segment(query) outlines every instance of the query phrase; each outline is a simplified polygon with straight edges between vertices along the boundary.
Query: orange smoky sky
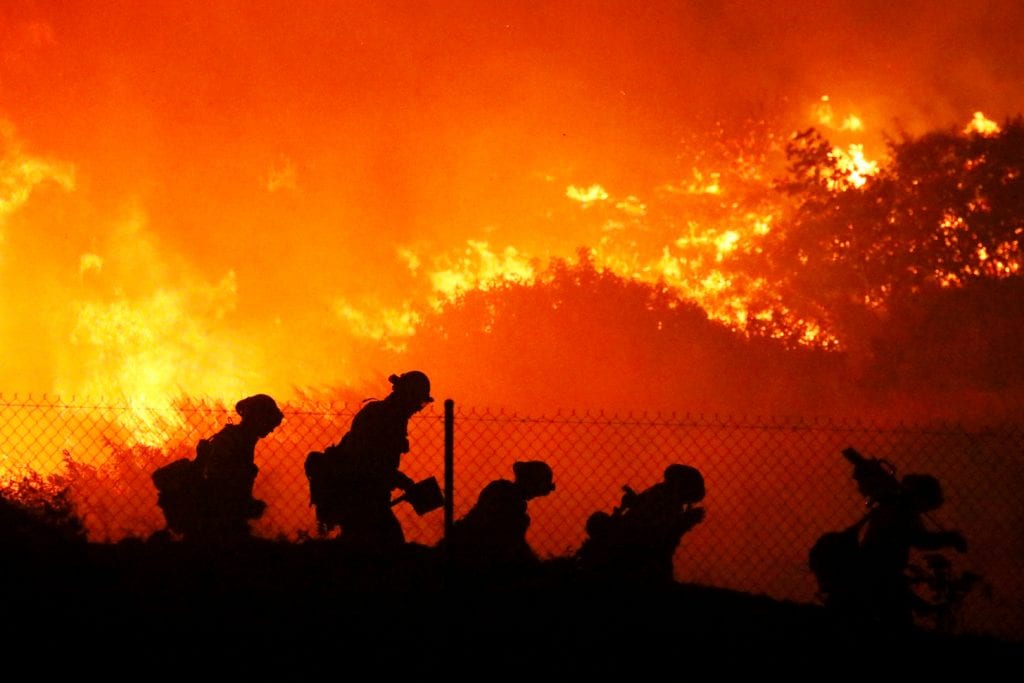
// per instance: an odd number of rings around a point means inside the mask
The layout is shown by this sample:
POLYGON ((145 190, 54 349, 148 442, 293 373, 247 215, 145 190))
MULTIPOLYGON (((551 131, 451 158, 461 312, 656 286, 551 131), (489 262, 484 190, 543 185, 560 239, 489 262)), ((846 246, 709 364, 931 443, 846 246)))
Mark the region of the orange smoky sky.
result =
POLYGON ((13 1, 0 9, 0 390, 152 399, 177 393, 231 400, 261 390, 286 398, 296 390, 371 382, 379 391, 381 373, 405 370, 364 354, 366 346, 399 349, 425 314, 455 286, 480 287, 488 273, 530 273, 537 263, 600 242, 604 223, 581 216, 581 197, 595 187, 638 215, 657 187, 693 177, 679 160, 682 141, 713 126, 771 113, 791 128, 804 127, 824 94, 840 115, 857 114, 868 150, 879 150, 883 133, 957 124, 979 110, 995 121, 1018 113, 1024 98, 1024 5, 1018 2, 446 2, 13 1))

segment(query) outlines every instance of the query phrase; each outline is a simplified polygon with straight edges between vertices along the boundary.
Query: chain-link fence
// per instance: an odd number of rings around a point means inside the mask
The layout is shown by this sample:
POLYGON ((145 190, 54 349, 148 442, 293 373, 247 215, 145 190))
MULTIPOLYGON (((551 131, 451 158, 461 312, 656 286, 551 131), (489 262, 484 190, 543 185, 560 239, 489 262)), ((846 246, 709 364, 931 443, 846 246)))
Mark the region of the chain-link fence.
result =
MULTIPOLYGON (((445 473, 445 407, 436 402, 410 420, 410 448, 401 468, 414 479, 450 476, 452 512, 456 518, 466 513, 485 484, 496 478, 511 478, 515 460, 542 459, 553 468, 557 490, 530 503, 529 541, 543 558, 570 556, 582 543, 588 516, 598 510, 610 512, 620 501, 624 484, 638 491, 660 481, 666 465, 677 462, 698 467, 707 481, 706 520, 684 537, 676 556, 677 579, 801 602, 815 602, 816 583, 807 568, 807 551, 821 533, 846 527, 862 515, 865 508, 841 451, 848 446, 893 464, 899 473, 926 472, 941 480, 947 503, 932 515, 930 523, 964 532, 970 546, 966 555, 951 554, 954 572, 976 572, 982 580, 966 598, 959 619, 959 630, 1024 641, 1024 588, 1017 583, 1024 567, 1024 429, 1017 425, 969 429, 949 424, 870 424, 838 419, 776 419, 638 414, 566 413, 543 417, 521 415, 504 410, 454 406, 453 468, 445 473)), ((156 408, 125 405, 72 404, 53 399, 0 398, 0 482, 16 482, 31 474, 47 486, 65 488, 94 543, 147 536, 165 526, 150 475, 157 467, 194 452, 196 442, 238 418, 229 407, 194 403, 156 408)), ((254 527, 256 535, 298 542, 317 533, 303 466, 306 453, 339 441, 360 405, 309 402, 283 405, 284 423, 256 446, 258 473, 254 494, 269 505, 254 527)), ((439 510, 418 517, 409 504, 395 507, 409 541, 433 546, 445 533, 444 514, 439 510)))

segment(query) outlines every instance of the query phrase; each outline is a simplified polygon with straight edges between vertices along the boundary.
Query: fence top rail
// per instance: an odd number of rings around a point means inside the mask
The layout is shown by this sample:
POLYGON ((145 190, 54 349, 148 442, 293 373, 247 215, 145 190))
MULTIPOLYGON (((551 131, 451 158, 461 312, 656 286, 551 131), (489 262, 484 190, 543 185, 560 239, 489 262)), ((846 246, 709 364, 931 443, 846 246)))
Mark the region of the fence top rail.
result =
POLYGON ((1024 421, 970 425, 959 421, 932 419, 890 419, 841 416, 762 415, 686 413, 666 413, 646 411, 626 411, 621 413, 602 410, 567 410, 544 414, 523 414, 503 407, 459 407, 455 420, 465 422, 492 422, 529 424, 675 427, 719 427, 733 429, 800 431, 827 430, 831 431, 899 433, 903 432, 945 434, 1024 434, 1024 421))
MULTIPOLYGON (((461 422, 607 426, 612 427, 700 427, 759 430, 898 433, 1024 436, 1024 420, 987 423, 975 423, 939 418, 891 418, 842 415, 763 415, 625 410, 560 409, 545 413, 527 414, 509 407, 455 404, 454 419, 461 422)), ((67 398, 49 394, 5 394, 0 391, 0 410, 13 409, 76 411, 112 411, 196 413, 234 413, 233 404, 206 399, 176 399, 169 404, 149 403, 125 399, 111 400, 67 398)), ((354 414, 364 401, 300 399, 279 403, 285 415, 310 417, 354 414)), ((443 409, 432 404, 416 419, 434 419, 443 417, 443 409)))

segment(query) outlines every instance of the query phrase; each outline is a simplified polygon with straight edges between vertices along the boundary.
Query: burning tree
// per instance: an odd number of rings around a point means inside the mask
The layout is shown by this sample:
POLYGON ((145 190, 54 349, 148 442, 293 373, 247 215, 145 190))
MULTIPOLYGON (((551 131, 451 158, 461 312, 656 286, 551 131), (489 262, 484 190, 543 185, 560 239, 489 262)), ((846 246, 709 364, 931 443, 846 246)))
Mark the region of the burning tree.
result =
POLYGON ((1024 121, 1019 117, 1000 126, 954 128, 888 140, 889 160, 867 176, 813 128, 794 135, 787 146, 788 173, 776 186, 795 201, 756 254, 746 254, 748 267, 760 270, 779 287, 781 296, 794 310, 831 330, 860 366, 862 383, 872 389, 923 386, 984 392, 1024 382, 1024 375, 1014 358, 1024 336, 1018 317, 1006 313, 1024 309, 1021 244, 1024 226, 1024 121))
POLYGON ((813 129, 794 135, 787 148, 788 174, 778 187, 796 200, 796 208, 770 238, 762 253, 762 265, 776 281, 787 283, 788 300, 820 311, 832 311, 833 322, 844 328, 842 317, 856 310, 879 310, 902 298, 935 289, 953 289, 983 278, 1007 278, 1020 275, 1022 260, 1020 245, 1024 228, 1024 120, 1018 117, 992 133, 952 129, 889 140, 890 160, 870 176, 860 175, 849 159, 843 159, 820 133, 813 129))

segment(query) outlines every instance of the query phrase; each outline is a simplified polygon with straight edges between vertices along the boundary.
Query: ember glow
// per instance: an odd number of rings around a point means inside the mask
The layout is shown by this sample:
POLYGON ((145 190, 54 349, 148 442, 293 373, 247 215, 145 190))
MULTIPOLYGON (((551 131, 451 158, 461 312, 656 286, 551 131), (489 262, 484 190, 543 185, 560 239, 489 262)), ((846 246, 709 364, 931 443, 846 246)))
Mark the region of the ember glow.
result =
MULTIPOLYGON (((458 373, 417 346, 418 335, 471 293, 548 285, 553 263, 591 263, 600 271, 669 295, 673 306, 693 304, 740 338, 756 337, 827 354, 856 347, 827 315, 794 301, 781 276, 750 266, 767 257, 796 207, 773 183, 785 173, 784 148, 795 132, 815 126, 830 143, 822 179, 833 196, 866 188, 886 165, 886 138, 955 127, 965 135, 996 136, 1002 120, 1018 114, 1024 61, 1014 27, 1023 19, 1019 3, 870 6, 796 3, 708 6, 674 2, 602 4, 600 12, 571 1, 485 9, 481 5, 300 2, 13 2, 0 9, 0 259, 3 392, 121 398, 140 408, 123 419, 137 443, 156 446, 176 427, 173 419, 158 423, 145 411, 199 398, 230 404, 247 393, 267 392, 282 400, 315 391, 379 391, 381 377, 407 366, 435 367, 441 394, 494 403, 475 381, 490 368, 466 360, 458 373), (941 35, 956 35, 962 58, 951 64, 941 35)), ((1019 238, 977 245, 969 262, 935 268, 935 281, 958 286, 967 277, 1016 278, 1022 268, 1019 238)), ((969 217, 948 212, 936 234, 946 241, 973 240, 969 217)), ((521 377, 551 406, 576 400, 542 377, 521 377)), ((637 384, 664 381, 651 366, 634 378, 637 384)), ((862 294, 877 309, 884 308, 887 289, 862 294)))

